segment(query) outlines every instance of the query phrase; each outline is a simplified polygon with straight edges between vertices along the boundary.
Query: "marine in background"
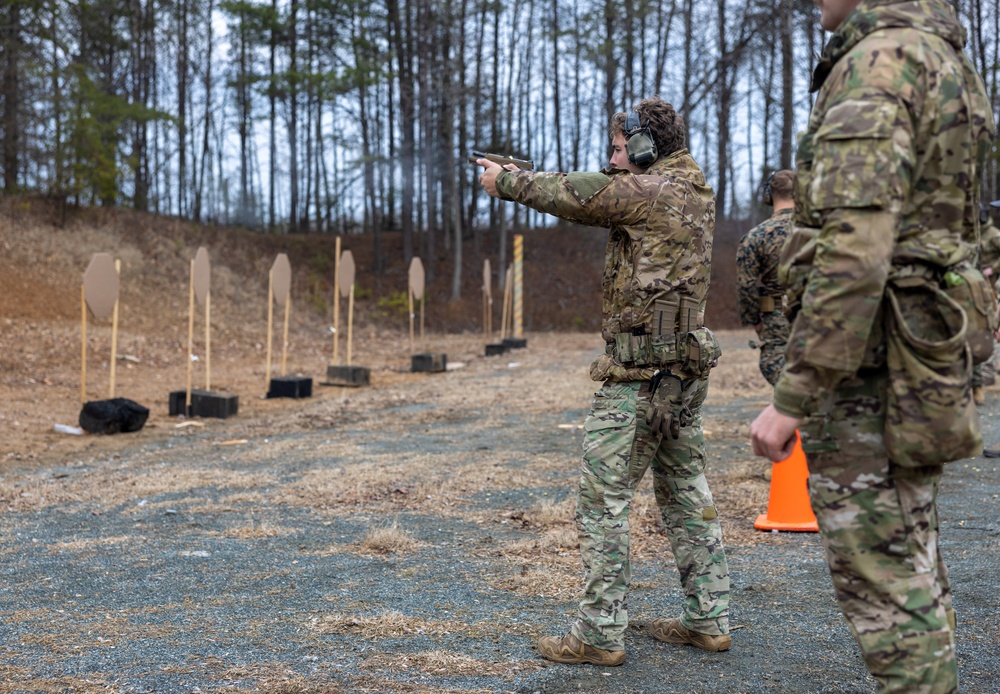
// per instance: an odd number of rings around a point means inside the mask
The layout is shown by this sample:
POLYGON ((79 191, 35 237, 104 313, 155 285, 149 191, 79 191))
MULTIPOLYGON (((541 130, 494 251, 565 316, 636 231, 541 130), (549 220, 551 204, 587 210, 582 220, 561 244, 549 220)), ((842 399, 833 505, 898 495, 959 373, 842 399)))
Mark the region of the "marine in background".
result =
POLYGON ((781 170, 772 173, 764 184, 762 202, 773 208, 773 216, 751 229, 741 240, 737 252, 737 278, 738 312, 741 325, 753 327, 758 337, 757 344, 760 350, 759 367, 762 375, 772 386, 776 384, 785 364, 785 348, 789 333, 789 324, 783 310, 783 289, 778 280, 778 267, 782 249, 793 222, 794 202, 793 196, 794 172, 790 170, 781 170))

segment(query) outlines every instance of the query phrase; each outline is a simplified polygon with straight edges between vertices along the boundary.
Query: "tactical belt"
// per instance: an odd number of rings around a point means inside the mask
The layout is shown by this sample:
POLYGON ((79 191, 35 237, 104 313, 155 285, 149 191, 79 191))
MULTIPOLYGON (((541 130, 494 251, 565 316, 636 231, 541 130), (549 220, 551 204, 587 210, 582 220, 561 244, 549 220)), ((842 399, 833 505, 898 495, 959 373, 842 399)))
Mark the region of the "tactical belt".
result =
POLYGON ((682 360, 686 334, 703 326, 703 317, 699 312, 699 300, 689 297, 672 297, 655 301, 653 305, 651 326, 653 331, 647 333, 643 327, 615 335, 614 339, 606 345, 606 353, 613 355, 618 362, 629 367, 660 366, 682 360))

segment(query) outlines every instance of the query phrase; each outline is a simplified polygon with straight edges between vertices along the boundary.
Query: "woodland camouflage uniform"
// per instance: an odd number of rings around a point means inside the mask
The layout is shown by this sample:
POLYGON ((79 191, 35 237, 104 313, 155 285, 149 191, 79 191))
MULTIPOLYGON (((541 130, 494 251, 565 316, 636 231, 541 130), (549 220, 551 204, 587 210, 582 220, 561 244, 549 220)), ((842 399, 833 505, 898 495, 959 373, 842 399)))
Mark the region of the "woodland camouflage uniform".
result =
POLYGON ((760 355, 759 366, 761 373, 772 386, 776 383, 784 367, 785 361, 784 351, 789 331, 788 321, 782 309, 783 290, 777 278, 780 255, 792 223, 793 209, 783 209, 752 229, 741 239, 737 253, 737 276, 738 310, 741 326, 755 326, 759 341, 760 355))
POLYGON ((584 595, 570 633, 585 644, 609 651, 623 651, 630 575, 629 548, 629 511, 634 492, 648 467, 653 469, 655 494, 686 596, 681 621, 684 627, 707 635, 728 634, 729 579, 720 523, 704 473, 706 461, 700 408, 708 389, 707 370, 700 379, 685 367, 685 332, 678 332, 681 318, 663 306, 684 301, 686 329, 701 325, 709 279, 715 210, 714 193, 686 148, 660 157, 640 175, 614 169, 599 173, 502 172, 496 179, 499 196, 578 223, 609 228, 603 284, 603 335, 608 349, 591 366, 592 379, 603 382, 586 421, 577 517, 585 574, 584 595), (677 440, 651 432, 646 416, 649 407, 648 380, 660 366, 686 380, 684 408, 688 419, 677 440))
MULTIPOLYGON (((987 213, 985 222, 981 224, 980 237, 980 248, 979 267, 984 270, 989 269, 989 281, 995 288, 995 284, 1000 277, 1000 230, 993 224, 987 213)), ((974 389, 980 389, 985 385, 989 385, 995 382, 995 368, 992 358, 986 362, 975 366, 973 370, 972 385, 974 389)), ((981 400, 977 400, 977 404, 982 404, 981 400)))
POLYGON ((958 690, 953 631, 955 627, 947 571, 939 553, 936 496, 944 462, 978 454, 982 446, 969 386, 971 333, 961 332, 966 317, 975 318, 970 296, 983 289, 973 266, 978 238, 978 180, 994 126, 982 83, 962 51, 965 35, 947 0, 863 0, 830 38, 812 81, 817 99, 797 149, 796 227, 786 246, 781 271, 794 315, 785 370, 774 391, 774 406, 787 416, 806 417, 800 429, 808 460, 810 497, 824 541, 837 598, 861 648, 867 666, 884 692, 950 692, 958 690))

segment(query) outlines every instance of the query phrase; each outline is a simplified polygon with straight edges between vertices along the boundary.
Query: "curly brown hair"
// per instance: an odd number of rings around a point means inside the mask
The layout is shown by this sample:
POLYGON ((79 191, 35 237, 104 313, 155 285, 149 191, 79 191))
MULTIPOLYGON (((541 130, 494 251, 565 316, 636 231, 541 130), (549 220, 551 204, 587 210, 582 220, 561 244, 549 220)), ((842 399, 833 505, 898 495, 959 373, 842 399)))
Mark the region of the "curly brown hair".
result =
MULTIPOLYGON (((641 100, 633 109, 639 114, 641 123, 648 126, 660 157, 667 156, 686 147, 685 126, 683 117, 678 114, 670 103, 662 100, 658 95, 641 100)), ((619 133, 624 134, 624 130, 627 114, 623 112, 615 113, 609 125, 609 134, 613 137, 619 133)))

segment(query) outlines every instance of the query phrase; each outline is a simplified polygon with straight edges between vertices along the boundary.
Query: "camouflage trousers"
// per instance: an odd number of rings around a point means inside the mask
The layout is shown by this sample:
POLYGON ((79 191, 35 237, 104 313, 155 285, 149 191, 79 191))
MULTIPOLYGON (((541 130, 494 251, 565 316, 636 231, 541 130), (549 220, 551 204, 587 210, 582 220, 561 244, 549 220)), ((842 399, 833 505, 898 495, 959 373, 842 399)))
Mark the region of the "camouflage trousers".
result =
POLYGON ((942 466, 906 468, 889 461, 883 442, 887 377, 884 371, 876 370, 852 377, 833 394, 821 413, 806 419, 799 429, 808 461, 810 498, 823 540, 837 599, 860 647, 867 666, 883 692, 934 694, 958 691, 953 635, 954 621, 947 570, 939 552, 936 502, 942 466))
POLYGON ((584 594, 571 632, 584 643, 607 650, 622 650, 628 619, 627 602, 630 578, 629 542, 630 538, 629 513, 633 495, 647 469, 652 467, 655 498, 672 548, 685 597, 681 619, 686 628, 711 635, 728 634, 729 577, 720 523, 704 473, 705 463, 701 408, 708 386, 707 380, 693 381, 692 424, 681 429, 678 441, 653 435, 645 419, 649 396, 639 390, 645 382, 606 382, 595 396, 593 408, 586 421, 580 485, 576 518, 585 573, 584 594))
POLYGON ((789 334, 789 323, 781 310, 768 313, 762 313, 756 330, 758 335, 760 352, 759 367, 763 376, 772 386, 776 384, 785 366, 785 349, 789 334))

